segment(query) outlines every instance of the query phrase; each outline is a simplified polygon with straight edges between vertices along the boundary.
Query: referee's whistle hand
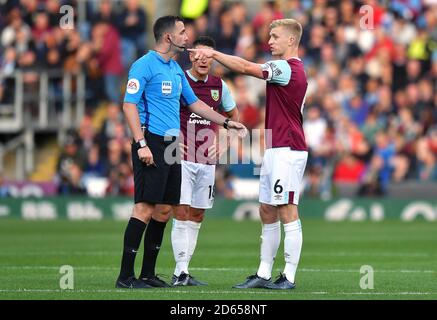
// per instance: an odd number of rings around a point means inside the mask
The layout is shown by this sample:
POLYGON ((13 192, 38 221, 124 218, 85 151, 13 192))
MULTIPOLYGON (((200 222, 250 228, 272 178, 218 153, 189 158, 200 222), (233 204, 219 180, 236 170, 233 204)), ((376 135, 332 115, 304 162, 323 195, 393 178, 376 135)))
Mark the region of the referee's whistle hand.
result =
POLYGON ((148 146, 138 149, 138 156, 140 160, 144 162, 147 166, 152 165, 156 166, 153 159, 153 156, 148 146))

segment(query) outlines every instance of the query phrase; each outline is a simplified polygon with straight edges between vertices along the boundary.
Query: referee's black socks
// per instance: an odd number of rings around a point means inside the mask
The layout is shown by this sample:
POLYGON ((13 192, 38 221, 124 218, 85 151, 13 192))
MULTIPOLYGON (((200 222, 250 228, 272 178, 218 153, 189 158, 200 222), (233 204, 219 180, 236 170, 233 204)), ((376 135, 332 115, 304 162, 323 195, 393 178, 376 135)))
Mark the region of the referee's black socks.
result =
POLYGON ((148 225, 144 238, 144 252, 142 268, 141 274, 140 278, 149 278, 155 275, 155 267, 158 254, 162 243, 166 222, 160 222, 151 218, 148 225))
POLYGON ((130 277, 135 275, 134 270, 134 266, 136 254, 140 245, 143 234, 147 224, 137 218, 131 217, 126 228, 124 236, 124 247, 119 278, 126 279, 130 277))

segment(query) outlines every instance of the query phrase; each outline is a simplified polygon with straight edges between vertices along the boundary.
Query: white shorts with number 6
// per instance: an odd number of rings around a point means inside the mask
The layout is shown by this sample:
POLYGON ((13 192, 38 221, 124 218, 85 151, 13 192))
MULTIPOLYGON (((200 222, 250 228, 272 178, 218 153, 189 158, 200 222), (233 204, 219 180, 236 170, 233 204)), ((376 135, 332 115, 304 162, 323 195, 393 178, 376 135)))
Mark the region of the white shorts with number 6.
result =
POLYGON ((215 165, 210 165, 181 160, 181 167, 182 174, 181 179, 181 193, 180 204, 184 205, 188 205, 194 208, 203 209, 207 209, 212 208, 214 200, 215 167, 215 165))
POLYGON ((298 205, 302 181, 307 161, 308 155, 308 151, 300 151, 292 150, 288 147, 282 147, 280 148, 271 148, 266 150, 263 160, 261 170, 260 183, 259 202, 271 205, 293 204, 298 205))

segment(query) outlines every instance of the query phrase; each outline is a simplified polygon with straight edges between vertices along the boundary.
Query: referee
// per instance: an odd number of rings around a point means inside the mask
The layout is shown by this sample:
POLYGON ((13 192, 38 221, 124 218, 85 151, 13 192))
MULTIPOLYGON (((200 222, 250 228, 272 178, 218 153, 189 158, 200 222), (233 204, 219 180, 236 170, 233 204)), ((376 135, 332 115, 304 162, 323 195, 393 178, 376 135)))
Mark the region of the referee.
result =
POLYGON ((126 119, 133 135, 132 154, 135 190, 135 205, 124 235, 124 245, 120 273, 116 283, 116 288, 143 288, 166 287, 170 286, 155 275, 155 265, 164 234, 165 222, 160 222, 151 218, 156 204, 177 205, 180 199, 181 177, 181 163, 168 163, 164 157, 166 148, 178 140, 180 125, 180 98, 192 113, 193 112, 204 118, 227 128, 237 129, 241 137, 248 132, 243 125, 226 118, 213 110, 207 105, 196 97, 180 67, 172 58, 184 50, 188 39, 183 20, 176 16, 163 16, 154 23, 153 30, 156 43, 153 49, 133 63, 130 68, 123 108, 126 119), (135 259, 146 225, 147 230, 144 240, 144 252, 142 269, 139 279, 135 277, 134 267, 135 259))

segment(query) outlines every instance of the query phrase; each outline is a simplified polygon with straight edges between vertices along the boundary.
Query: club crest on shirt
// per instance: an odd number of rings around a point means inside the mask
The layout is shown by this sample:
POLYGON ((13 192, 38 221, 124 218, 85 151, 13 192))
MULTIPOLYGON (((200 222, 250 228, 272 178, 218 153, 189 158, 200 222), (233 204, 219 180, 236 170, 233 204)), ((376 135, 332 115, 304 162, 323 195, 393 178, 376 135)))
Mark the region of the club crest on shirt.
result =
POLYGON ((213 100, 217 102, 219 99, 219 90, 211 90, 211 96, 213 100))
POLYGON ((129 79, 127 85, 126 91, 130 94, 134 94, 138 92, 139 90, 139 81, 137 79, 133 78, 134 79, 129 79))
POLYGON ((172 91, 172 81, 162 81, 162 94, 165 95, 170 95, 172 91))

